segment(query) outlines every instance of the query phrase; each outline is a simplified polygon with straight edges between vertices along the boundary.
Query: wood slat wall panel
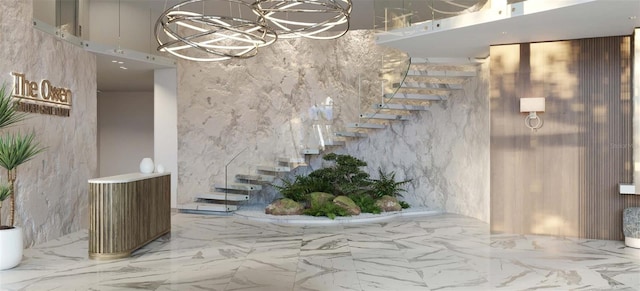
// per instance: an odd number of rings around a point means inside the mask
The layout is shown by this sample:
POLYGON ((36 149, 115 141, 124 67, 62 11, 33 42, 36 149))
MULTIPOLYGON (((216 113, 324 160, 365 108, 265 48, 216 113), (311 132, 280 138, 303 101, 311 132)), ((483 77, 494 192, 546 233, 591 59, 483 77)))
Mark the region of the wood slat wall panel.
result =
POLYGON ((630 169, 632 136, 631 127, 631 77, 629 73, 631 64, 631 37, 622 36, 565 41, 495 46, 491 47, 491 230, 497 232, 563 235, 602 239, 622 239, 621 215, 625 207, 640 205, 640 198, 618 195, 617 183, 631 181, 633 174, 630 169), (519 101, 520 97, 546 97, 546 112, 541 115, 545 122, 543 128, 534 134, 524 126, 524 114, 519 113, 519 101))

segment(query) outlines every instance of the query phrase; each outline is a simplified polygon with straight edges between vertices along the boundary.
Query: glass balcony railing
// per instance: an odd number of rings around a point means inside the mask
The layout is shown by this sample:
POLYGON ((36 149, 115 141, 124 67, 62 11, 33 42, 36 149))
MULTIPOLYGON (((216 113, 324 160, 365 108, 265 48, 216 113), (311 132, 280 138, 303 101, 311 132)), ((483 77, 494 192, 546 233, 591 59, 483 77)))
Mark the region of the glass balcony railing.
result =
POLYGON ((391 103, 406 77, 411 63, 409 55, 396 49, 384 47, 384 51, 380 66, 381 68, 379 73, 380 93, 373 96, 361 97, 359 101, 361 105, 360 108, 359 122, 365 124, 384 124, 389 123, 389 119, 380 119, 379 116, 384 110, 384 114, 394 114, 399 116, 407 112, 396 112, 386 107, 386 104, 391 103))
POLYGON ((33 18, 43 22, 58 29, 60 33, 68 34, 78 37, 82 37, 82 28, 79 22, 79 14, 81 6, 80 0, 34 0, 33 5, 33 18))
POLYGON ((442 19, 451 17, 466 13, 480 11, 491 7, 491 0, 449 0, 445 1, 439 0, 404 0, 400 1, 394 0, 374 0, 375 25, 375 29, 380 32, 386 32, 391 30, 410 26, 414 24, 421 23, 426 21, 442 19))

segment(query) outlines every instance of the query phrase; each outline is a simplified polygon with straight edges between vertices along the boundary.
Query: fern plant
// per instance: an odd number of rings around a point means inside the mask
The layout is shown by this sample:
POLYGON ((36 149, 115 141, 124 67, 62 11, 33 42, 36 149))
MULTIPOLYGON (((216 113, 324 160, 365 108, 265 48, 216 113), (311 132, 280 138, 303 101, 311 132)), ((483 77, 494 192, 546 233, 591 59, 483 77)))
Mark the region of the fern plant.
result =
POLYGON ((360 207, 362 213, 370 213, 377 214, 381 213, 381 211, 380 207, 375 204, 375 199, 368 195, 356 194, 355 194, 347 196, 351 199, 352 199, 357 206, 360 207))
POLYGON ((395 172, 387 173, 383 172, 381 168, 378 169, 379 175, 379 179, 372 179, 371 190, 370 192, 372 196, 377 199, 381 198, 383 196, 402 197, 401 192, 406 192, 406 189, 403 188, 404 185, 411 182, 411 179, 403 181, 397 182, 395 180, 395 172))

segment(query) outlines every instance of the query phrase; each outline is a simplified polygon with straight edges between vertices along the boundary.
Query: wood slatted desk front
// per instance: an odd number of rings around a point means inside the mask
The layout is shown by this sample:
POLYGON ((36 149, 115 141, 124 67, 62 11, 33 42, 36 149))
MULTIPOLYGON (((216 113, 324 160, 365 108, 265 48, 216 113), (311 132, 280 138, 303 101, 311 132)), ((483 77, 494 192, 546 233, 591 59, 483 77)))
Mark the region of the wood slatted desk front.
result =
POLYGON ((131 173, 122 175, 93 179, 89 180, 89 195, 90 213, 89 236, 89 257, 93 259, 116 259, 130 256, 132 252, 159 237, 171 231, 171 199, 170 195, 171 181, 170 173, 154 174, 131 173))

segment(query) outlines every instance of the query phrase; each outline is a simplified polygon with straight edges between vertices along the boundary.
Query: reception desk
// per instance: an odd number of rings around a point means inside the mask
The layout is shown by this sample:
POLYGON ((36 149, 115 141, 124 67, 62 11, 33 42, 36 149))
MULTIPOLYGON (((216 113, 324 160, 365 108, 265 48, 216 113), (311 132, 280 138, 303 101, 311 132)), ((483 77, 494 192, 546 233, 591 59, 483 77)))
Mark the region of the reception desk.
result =
POLYGON ((89 257, 93 259, 115 259, 129 256, 132 252, 155 239, 171 231, 171 204, 170 190, 171 178, 169 173, 153 174, 132 173, 123 175, 93 179, 89 180, 89 195, 90 213, 89 236, 89 257))

